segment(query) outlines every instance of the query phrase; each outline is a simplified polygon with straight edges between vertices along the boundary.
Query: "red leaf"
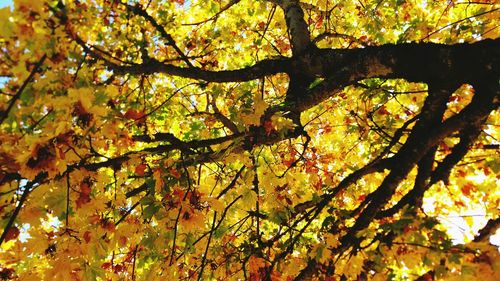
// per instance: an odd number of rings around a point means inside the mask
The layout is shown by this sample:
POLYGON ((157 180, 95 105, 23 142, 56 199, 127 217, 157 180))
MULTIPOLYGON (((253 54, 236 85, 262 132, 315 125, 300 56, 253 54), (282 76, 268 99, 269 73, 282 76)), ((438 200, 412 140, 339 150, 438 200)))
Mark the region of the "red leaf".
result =
POLYGON ((273 128, 273 124, 271 120, 266 120, 263 125, 264 125, 265 131, 266 131, 266 135, 269 135, 275 131, 274 126, 273 128))
POLYGON ((85 182, 82 182, 80 186, 80 189, 81 193, 82 193, 87 195, 91 193, 91 188, 89 184, 85 182))
POLYGON ((89 243, 91 239, 91 233, 88 231, 86 231, 83 236, 84 239, 86 243, 89 243))
POLYGON ((17 227, 13 226, 15 227, 8 228, 10 229, 8 230, 4 241, 6 242, 8 241, 17 239, 20 233, 20 231, 17 227))
POLYGON ((125 118, 133 120, 137 120, 143 118, 146 114, 142 111, 141 111, 134 109, 128 109, 124 116, 125 118))
POLYGON ((459 177, 463 178, 468 174, 466 172, 462 170, 458 170, 457 172, 459 177))
POLYGON ((384 115, 388 115, 391 113, 385 108, 387 107, 383 106, 379 108, 377 112, 378 112, 378 114, 384 115))
POLYGON ((424 280, 426 281, 430 281, 434 280, 434 279, 431 274, 427 273, 423 275, 424 280))
POLYGON ((13 279, 14 277, 15 270, 11 268, 0 268, 0 279, 1 277, 3 281, 4 280, 13 279))
POLYGON ((113 232, 115 231, 115 224, 110 220, 101 220, 101 224, 102 228, 108 231, 113 232))
POLYGON ((80 193, 79 197, 76 201, 76 205, 78 209, 79 208, 85 204, 91 202, 89 194, 81 193, 80 193))
POLYGON ((109 269, 111 267, 111 263, 110 262, 106 262, 102 264, 101 267, 103 269, 109 269))
POLYGON ((147 168, 147 165, 143 164, 141 164, 137 166, 136 165, 135 172, 138 176, 144 176, 146 168, 147 168))
POLYGON ((175 178, 178 179, 182 178, 181 177, 181 176, 177 169, 173 168, 168 172, 175 178))
POLYGON ((119 264, 115 266, 114 267, 114 272, 117 273, 124 272, 126 268, 124 265, 119 264))

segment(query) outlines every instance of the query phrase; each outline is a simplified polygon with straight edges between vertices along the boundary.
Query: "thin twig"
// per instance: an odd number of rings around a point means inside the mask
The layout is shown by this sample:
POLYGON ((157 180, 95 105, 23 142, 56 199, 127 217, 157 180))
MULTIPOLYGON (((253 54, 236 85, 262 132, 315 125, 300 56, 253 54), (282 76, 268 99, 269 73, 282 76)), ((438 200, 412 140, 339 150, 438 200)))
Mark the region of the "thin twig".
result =
POLYGON ((174 234, 172 246, 171 253, 171 255, 169 263, 170 267, 173 263, 173 262, 175 255, 176 240, 177 236, 177 232, 178 224, 180 216, 182 209, 182 205, 179 209, 179 211, 176 218, 174 228, 174 234))
POLYGON ((200 281, 201 280, 203 271, 206 264, 207 257, 208 251, 212 236, 216 221, 217 212, 215 210, 211 229, 208 239, 206 247, 204 254, 202 258, 202 262, 200 272, 198 276, 198 281, 200 281))
POLYGON ((422 40, 424 40, 437 33, 447 28, 469 19, 484 15, 490 13, 494 12, 500 9, 500 8, 496 8, 494 9, 480 13, 464 18, 451 23, 444 26, 438 29, 431 32, 421 39, 422 40))
POLYGON ((136 245, 134 249, 133 255, 133 259, 132 276, 132 280, 134 281, 136 280, 135 276, 135 272, 136 258, 138 247, 140 245, 136 245))

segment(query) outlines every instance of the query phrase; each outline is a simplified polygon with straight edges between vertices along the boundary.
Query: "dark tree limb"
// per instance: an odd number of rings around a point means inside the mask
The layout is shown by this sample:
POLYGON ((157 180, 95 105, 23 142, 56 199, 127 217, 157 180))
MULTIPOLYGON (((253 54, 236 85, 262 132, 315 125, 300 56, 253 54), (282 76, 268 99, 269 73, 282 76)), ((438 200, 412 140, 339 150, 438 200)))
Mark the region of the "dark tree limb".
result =
POLYGON ((21 96, 28 84, 29 84, 44 62, 47 56, 45 53, 35 65, 31 71, 29 75, 24 81, 20 88, 18 89, 16 93, 10 100, 6 109, 2 111, 1 109, 0 111, 0 124, 2 124, 8 116, 10 112, 14 106, 16 102, 21 96))
MULTIPOLYGON (((468 151, 470 147, 473 143, 478 137, 482 131, 482 128, 479 126, 471 126, 466 128, 460 132, 460 139, 459 143, 455 145, 452 149, 451 153, 446 156, 443 161, 439 163, 437 167, 433 173, 429 184, 433 184, 439 181, 443 181, 444 183, 448 183, 448 179, 451 171, 459 161, 461 161, 468 151)), ((487 121, 485 117, 483 122, 487 121)))
MULTIPOLYGON (((398 164, 390 167, 390 171, 380 186, 374 193, 370 201, 360 214, 353 225, 344 236, 340 237, 340 246, 334 249, 333 253, 341 253, 351 247, 357 247, 361 241, 356 235, 360 230, 365 229, 376 216, 379 211, 393 195, 398 185, 412 169, 420 161, 445 138, 455 132, 470 126, 480 126, 491 111, 497 109, 500 103, 500 97, 495 79, 478 86, 478 90, 470 103, 463 110, 436 126, 437 117, 446 107, 446 102, 450 93, 445 91, 441 94, 431 94, 426 100, 420 118, 415 125, 406 142, 391 160, 398 164), (483 90, 482 94, 479 89, 483 90)), ((295 280, 308 280, 319 272, 318 263, 314 260, 310 260, 307 266, 302 270, 295 280)), ((430 178, 429 168, 426 169, 424 177, 430 178)), ((422 166, 429 164, 422 162, 422 166)))
MULTIPOLYGON (((412 135, 410 137, 410 142, 412 136, 421 135, 425 135, 426 131, 430 130, 434 127, 439 126, 446 110, 449 97, 452 92, 446 89, 440 88, 439 86, 429 85, 429 95, 426 100, 422 111, 419 115, 420 117, 412 131, 412 135)), ((408 193, 392 207, 379 213, 376 217, 390 216, 394 215, 399 210, 406 205, 420 205, 420 202, 425 192, 430 186, 428 182, 432 172, 434 160, 437 149, 437 145, 435 145, 417 162, 418 170, 413 189, 408 193)), ((417 141, 414 145, 418 145, 417 141)), ((419 149, 415 147, 414 149, 419 149)))
POLYGON ((345 178, 336 186, 320 197, 320 200, 313 200, 304 202, 299 204, 294 207, 294 213, 299 213, 303 212, 308 209, 317 205, 324 206, 338 194, 360 179, 364 176, 370 174, 383 171, 385 169, 389 169, 392 165, 393 162, 391 158, 384 159, 380 159, 368 164, 352 173, 345 178))
POLYGON ((263 60, 250 67, 234 70, 209 71, 194 67, 192 68, 185 68, 162 63, 154 59, 152 59, 145 63, 133 65, 119 65, 108 62, 107 63, 110 68, 119 74, 142 74, 147 75, 157 73, 162 73, 170 75, 207 81, 208 82, 243 82, 257 79, 274 74, 286 72, 289 66, 288 60, 283 58, 279 59, 273 59, 263 60))
POLYGON ((34 186, 39 184, 44 181, 47 176, 47 173, 40 173, 31 181, 27 182, 23 188, 20 199, 17 201, 17 205, 4 228, 2 235, 0 237, 0 245, 4 242, 6 238, 9 231, 13 225, 22 208, 34 186))
POLYGON ((344 78, 345 83, 339 82, 339 84, 351 83, 356 80, 378 77, 379 78, 400 78, 415 82, 425 82, 431 84, 441 84, 448 81, 452 86, 465 83, 474 84, 478 82, 498 79, 500 60, 500 39, 486 40, 473 43, 466 43, 447 45, 430 43, 388 44, 380 46, 373 46, 357 49, 321 49, 312 51, 308 72, 314 75, 327 78, 341 72, 349 72, 349 76, 344 78))
POLYGON ((432 167, 437 147, 435 146, 417 163, 418 171, 413 188, 406 194, 393 206, 387 209, 378 212, 375 218, 378 219, 385 217, 393 216, 395 214, 405 206, 407 205, 412 206, 421 206, 421 201, 425 192, 430 186, 427 182, 432 172, 432 167))
POLYGON ((484 241, 488 239, 497 231, 500 226, 500 217, 495 219, 490 219, 484 227, 479 231, 478 235, 474 238, 474 242, 480 242, 484 241))

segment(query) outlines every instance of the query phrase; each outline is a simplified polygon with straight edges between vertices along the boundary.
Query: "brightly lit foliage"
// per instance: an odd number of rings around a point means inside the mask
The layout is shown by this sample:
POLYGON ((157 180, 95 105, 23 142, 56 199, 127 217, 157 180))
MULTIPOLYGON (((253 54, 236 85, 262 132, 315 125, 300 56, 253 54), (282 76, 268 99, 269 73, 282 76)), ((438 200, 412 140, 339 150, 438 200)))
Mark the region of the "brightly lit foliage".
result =
POLYGON ((450 131, 427 148, 422 144, 426 156, 414 162, 401 156, 416 134, 426 140, 427 129, 421 130, 419 121, 439 124, 460 115, 480 90, 467 82, 450 89, 443 112, 427 117, 423 111, 432 84, 364 75, 331 95, 294 111, 295 102, 327 80, 319 74, 311 78, 295 100, 291 98, 291 71, 272 64, 251 68, 260 61, 296 57, 301 42, 289 28, 298 20, 284 21, 299 6, 310 34, 304 39, 320 48, 351 49, 409 42, 469 43, 498 37, 499 5, 494 1, 360 1, 336 0, 302 1, 295 7, 293 1, 215 0, 146 1, 78 0, 55 1, 15 0, 13 7, 0 8, 0 145, 0 279, 42 280, 293 280, 315 275, 318 280, 434 280, 500 280, 500 258, 496 247, 488 244, 498 222, 500 200, 498 148, 500 117, 494 106, 477 125, 450 131), (449 218, 463 216, 464 239, 458 244, 452 240, 449 218), (478 234, 489 219, 494 226, 478 234), (390 187, 384 186, 395 176, 400 176, 390 187), (246 72, 219 72, 237 69, 250 69, 246 72), (461 142, 469 142, 458 152, 461 142))

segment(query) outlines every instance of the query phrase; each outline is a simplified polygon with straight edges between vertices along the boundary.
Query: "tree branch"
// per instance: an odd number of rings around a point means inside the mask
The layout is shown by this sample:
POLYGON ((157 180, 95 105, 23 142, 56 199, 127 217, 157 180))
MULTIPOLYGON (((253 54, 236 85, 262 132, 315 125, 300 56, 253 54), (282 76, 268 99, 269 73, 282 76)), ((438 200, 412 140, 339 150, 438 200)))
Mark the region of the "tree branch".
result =
POLYGON ((495 219, 490 219, 484 227, 479 231, 478 235, 474 238, 474 242, 479 242, 484 241, 490 238, 490 236, 494 234, 498 229, 500 226, 500 217, 495 219))
POLYGON ((127 7, 127 9, 135 14, 140 16, 147 20, 161 35, 165 39, 168 41, 168 45, 172 46, 189 68, 190 67, 194 67, 187 57, 183 52, 177 45, 175 41, 171 35, 165 30, 163 26, 158 23, 152 16, 148 14, 146 10, 142 9, 141 5, 136 3, 135 7, 125 3, 121 3, 127 7))
POLYGON ((334 77, 342 79, 336 83, 342 86, 353 83, 358 80, 370 78, 401 78, 414 82, 441 83, 448 81, 452 84, 460 84, 465 83, 474 84, 474 82, 497 79, 499 74, 500 56, 500 39, 485 40, 470 44, 465 43, 452 45, 448 45, 429 43, 389 44, 356 49, 321 49, 314 51, 310 58, 309 67, 306 71, 313 75, 326 78, 334 77))
POLYGON ((142 74, 146 75, 156 73, 161 73, 181 77, 202 80, 209 82, 241 82, 253 80, 267 76, 286 72, 289 67, 289 63, 287 59, 271 59, 263 60, 250 67, 234 70, 211 71, 198 68, 186 68, 165 64, 153 59, 148 62, 129 66, 119 65, 113 63, 107 62, 108 66, 113 70, 119 74, 142 74))
POLYGON ((306 51, 307 48, 311 46, 311 42, 310 33, 307 24, 304 19, 304 14, 299 1, 293 0, 283 0, 276 3, 282 8, 284 12, 289 34, 290 34, 292 46, 292 51, 294 55, 300 54, 306 51))
POLYGON ((0 237, 0 246, 4 241, 10 229, 13 225, 26 200, 34 185, 40 184, 47 176, 47 173, 42 172, 44 173, 39 173, 35 178, 34 180, 27 182, 22 193, 20 198, 17 203, 17 205, 4 228, 2 235, 0 237))
POLYGON ((44 62, 47 56, 45 53, 41 58, 35 65, 31 71, 28 77, 26 78, 21 86, 16 93, 11 99, 6 109, 2 111, 1 109, 0 112, 0 124, 2 124, 9 114, 16 102, 21 96, 24 90, 29 83, 30 83, 34 76, 38 71, 41 66, 44 62))

